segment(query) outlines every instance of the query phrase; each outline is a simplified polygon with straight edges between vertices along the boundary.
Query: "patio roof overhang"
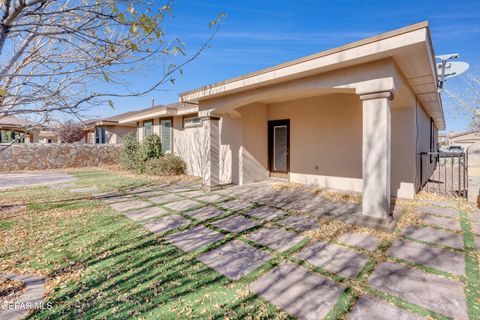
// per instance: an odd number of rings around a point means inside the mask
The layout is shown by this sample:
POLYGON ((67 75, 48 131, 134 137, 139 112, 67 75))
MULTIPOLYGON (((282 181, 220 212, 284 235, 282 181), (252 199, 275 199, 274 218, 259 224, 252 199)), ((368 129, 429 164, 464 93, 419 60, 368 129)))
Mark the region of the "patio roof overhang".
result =
POLYGON ((198 106, 191 104, 185 104, 184 106, 178 107, 161 106, 157 108, 152 109, 132 115, 132 116, 124 118, 119 120, 119 124, 134 124, 139 121, 149 120, 154 118, 158 118, 184 115, 193 114, 198 112, 198 106))
POLYGON ((433 118, 438 129, 442 131, 445 127, 445 122, 441 98, 438 92, 436 63, 429 30, 428 22, 419 23, 332 49, 235 78, 227 80, 180 94, 180 101, 186 103, 193 103, 198 104, 203 101, 282 83, 298 79, 387 59, 393 59, 397 68, 405 78, 429 115, 433 118))

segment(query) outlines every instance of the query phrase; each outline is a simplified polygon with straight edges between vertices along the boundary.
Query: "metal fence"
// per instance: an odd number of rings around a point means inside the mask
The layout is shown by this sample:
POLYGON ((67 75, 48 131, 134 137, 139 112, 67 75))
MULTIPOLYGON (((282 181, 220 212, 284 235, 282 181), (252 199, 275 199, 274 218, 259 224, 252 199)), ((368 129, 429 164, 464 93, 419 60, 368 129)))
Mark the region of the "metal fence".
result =
POLYGON ((423 190, 427 192, 439 194, 443 196, 463 197, 467 199, 468 181, 468 158, 467 154, 458 152, 426 152, 420 154, 420 170, 421 180, 423 184, 423 190))

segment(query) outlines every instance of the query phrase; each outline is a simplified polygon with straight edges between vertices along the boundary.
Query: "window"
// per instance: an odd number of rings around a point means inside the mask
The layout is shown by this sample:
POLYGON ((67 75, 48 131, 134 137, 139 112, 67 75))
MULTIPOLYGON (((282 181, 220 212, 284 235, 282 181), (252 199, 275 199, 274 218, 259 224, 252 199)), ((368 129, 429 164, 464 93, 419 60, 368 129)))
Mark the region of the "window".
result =
POLYGON ((106 128, 104 127, 96 127, 95 130, 95 143, 98 144, 103 144, 107 143, 106 138, 106 128))
POLYGON ((434 127, 434 122, 432 118, 430 120, 430 163, 432 163, 434 159, 434 158, 432 153, 435 152, 435 147, 434 138, 435 134, 434 127))
POLYGON ((183 124, 184 128, 194 127, 202 125, 201 124, 201 118, 196 116, 192 117, 185 117, 183 120, 183 124))
POLYGON ((144 133, 144 137, 148 136, 148 135, 153 133, 153 121, 144 121, 143 123, 144 133))
POLYGON ((160 121, 161 129, 161 138, 162 150, 163 152, 168 153, 172 152, 172 120, 162 120, 160 121))

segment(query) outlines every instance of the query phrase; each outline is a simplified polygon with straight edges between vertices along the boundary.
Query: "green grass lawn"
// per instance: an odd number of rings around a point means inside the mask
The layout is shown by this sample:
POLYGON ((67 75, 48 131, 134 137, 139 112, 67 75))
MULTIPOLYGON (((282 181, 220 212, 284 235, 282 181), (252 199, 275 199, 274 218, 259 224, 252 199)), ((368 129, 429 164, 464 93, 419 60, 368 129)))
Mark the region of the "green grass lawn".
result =
MULTIPOLYGON (((48 287, 49 293, 47 300, 54 308, 37 312, 29 317, 37 319, 110 318, 176 319, 195 318, 287 318, 288 316, 263 300, 249 293, 244 281, 233 282, 202 264, 189 255, 166 243, 98 200, 75 195, 63 190, 50 190, 46 186, 3 192, 2 203, 27 203, 27 209, 1 218, 0 237, 3 241, 0 251, 0 272, 35 273, 49 277, 48 287)), ((99 170, 95 171, 78 171, 73 174, 79 178, 78 185, 95 185, 104 191, 148 184, 152 181, 139 178, 130 178, 99 170)))

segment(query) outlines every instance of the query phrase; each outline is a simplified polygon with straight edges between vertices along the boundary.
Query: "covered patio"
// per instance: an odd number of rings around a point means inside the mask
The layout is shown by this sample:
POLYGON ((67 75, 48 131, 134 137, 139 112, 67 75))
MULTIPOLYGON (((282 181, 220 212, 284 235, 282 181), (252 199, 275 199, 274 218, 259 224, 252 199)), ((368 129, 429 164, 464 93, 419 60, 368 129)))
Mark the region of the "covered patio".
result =
POLYGON ((362 215, 382 219, 387 225, 392 221, 391 198, 413 198, 422 182, 418 180, 416 155, 419 147, 415 138, 416 125, 420 121, 433 119, 435 128, 444 128, 443 114, 436 86, 436 69, 429 37, 428 25, 421 23, 324 52, 182 94, 181 101, 198 105, 206 136, 206 164, 203 176, 205 186, 212 190, 224 183, 245 184, 263 181, 271 177, 282 178, 286 181, 345 191, 362 193, 362 215), (419 117, 417 108, 422 108, 423 118, 419 117))

